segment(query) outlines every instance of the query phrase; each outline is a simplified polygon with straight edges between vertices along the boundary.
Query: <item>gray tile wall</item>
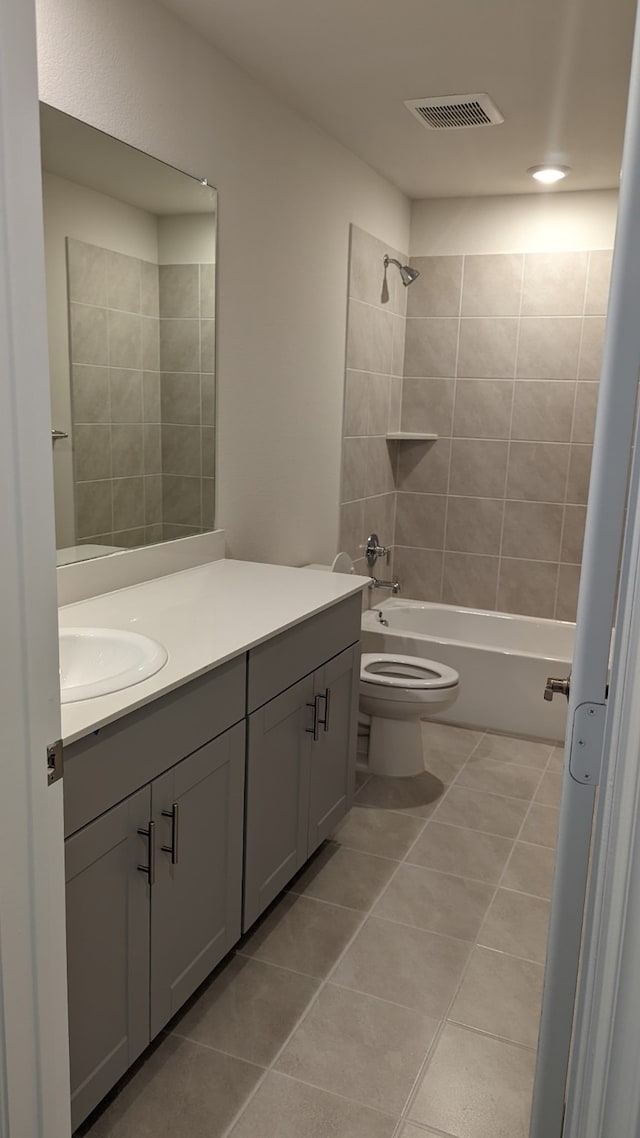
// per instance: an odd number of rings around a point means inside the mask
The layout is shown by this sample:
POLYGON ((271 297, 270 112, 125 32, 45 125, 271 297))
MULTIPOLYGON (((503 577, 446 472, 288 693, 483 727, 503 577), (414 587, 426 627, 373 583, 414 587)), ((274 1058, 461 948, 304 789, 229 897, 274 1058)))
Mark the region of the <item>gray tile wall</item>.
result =
POLYGON ((160 266, 69 238, 68 243, 68 273, 76 527, 77 542, 135 546, 213 528, 214 520, 214 265, 160 266))
POLYGON ((570 253, 412 258, 421 275, 408 294, 401 424, 405 431, 437 431, 441 436, 436 443, 404 443, 398 447, 395 568, 407 597, 542 616, 574 620, 578 585, 611 256, 608 251, 570 253))
MULTIPOLYGON (((408 257, 353 225, 351 233, 348 305, 340 533, 340 547, 353 557, 360 572, 368 573, 362 552, 367 536, 375 530, 383 544, 392 546, 395 524, 395 446, 386 439, 387 431, 399 429, 407 294, 396 268, 391 266, 385 276, 383 257, 386 252, 406 263, 408 257)), ((385 578, 391 574, 394 565, 378 564, 375 575, 385 578)))
POLYGON ((412 258, 422 275, 405 291, 395 270, 388 275, 390 295, 382 293, 384 243, 352 226, 348 310, 348 330, 341 505, 340 545, 356 559, 362 558, 362 543, 373 528, 394 548, 392 567, 407 597, 570 620, 575 618, 594 424, 611 261, 611 251, 412 258), (439 433, 437 442, 388 443, 385 433, 397 429, 439 433))
POLYGON ((159 266, 159 347, 161 426, 163 538, 170 539, 214 528, 215 420, 214 346, 215 342, 214 264, 171 264, 159 266))

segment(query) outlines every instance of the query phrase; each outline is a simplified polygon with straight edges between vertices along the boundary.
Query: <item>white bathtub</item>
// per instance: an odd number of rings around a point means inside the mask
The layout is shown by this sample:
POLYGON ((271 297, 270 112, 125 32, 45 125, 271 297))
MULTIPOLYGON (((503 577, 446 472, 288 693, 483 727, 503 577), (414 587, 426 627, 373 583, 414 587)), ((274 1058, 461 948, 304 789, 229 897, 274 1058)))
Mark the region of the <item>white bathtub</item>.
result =
POLYGON ((453 724, 558 741, 564 738, 567 706, 565 698, 556 696, 552 702, 544 701, 543 694, 546 680, 549 675, 564 677, 570 673, 575 629, 572 623, 392 598, 363 614, 362 635, 363 651, 414 655, 448 664, 459 672, 461 680, 459 699, 437 718, 453 724), (388 628, 380 622, 380 613, 388 623, 388 628))

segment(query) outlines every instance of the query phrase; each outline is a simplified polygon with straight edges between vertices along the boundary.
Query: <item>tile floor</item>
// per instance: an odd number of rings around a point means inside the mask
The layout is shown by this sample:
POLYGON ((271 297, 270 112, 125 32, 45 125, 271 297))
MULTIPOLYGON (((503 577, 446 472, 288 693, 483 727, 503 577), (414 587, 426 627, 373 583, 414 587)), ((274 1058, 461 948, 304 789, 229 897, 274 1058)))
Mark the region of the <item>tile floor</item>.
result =
POLYGON ((414 779, 359 778, 357 804, 337 832, 176 1019, 103 1108, 78 1133, 95 1138, 403 1138, 527 1138, 562 765, 561 747, 424 723, 426 773, 414 779))

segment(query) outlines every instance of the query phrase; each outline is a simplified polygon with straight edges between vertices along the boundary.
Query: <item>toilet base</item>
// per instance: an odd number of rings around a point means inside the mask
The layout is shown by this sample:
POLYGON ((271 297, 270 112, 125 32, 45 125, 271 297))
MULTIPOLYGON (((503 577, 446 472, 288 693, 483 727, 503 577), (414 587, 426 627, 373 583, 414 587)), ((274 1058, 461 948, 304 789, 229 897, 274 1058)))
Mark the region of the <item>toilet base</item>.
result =
POLYGON ((371 715, 368 761, 367 766, 369 773, 389 777, 412 777, 424 772, 425 768, 424 762, 421 723, 421 719, 392 719, 371 715))

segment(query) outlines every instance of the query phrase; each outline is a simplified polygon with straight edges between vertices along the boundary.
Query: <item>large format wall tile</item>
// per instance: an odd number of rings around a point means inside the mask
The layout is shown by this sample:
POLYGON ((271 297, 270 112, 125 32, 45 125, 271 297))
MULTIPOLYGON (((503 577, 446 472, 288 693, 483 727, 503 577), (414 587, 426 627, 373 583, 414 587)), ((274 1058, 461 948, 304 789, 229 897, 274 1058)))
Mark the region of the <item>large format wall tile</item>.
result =
POLYGON ((612 252, 608 250, 591 251, 585 301, 585 315, 605 315, 607 311, 612 260, 612 252))
POLYGON ((445 550, 456 552, 498 555, 500 550, 504 505, 502 498, 487 498, 450 496, 447 500, 445 550))
POLYGON ((445 604, 462 605, 484 609, 491 609, 495 607, 499 561, 497 557, 458 552, 444 552, 443 588, 442 599, 445 604))
POLYGON ((588 260, 588 254, 583 252, 528 253, 525 258, 522 304, 521 314, 525 316, 570 315, 581 316, 583 312, 588 260))
POLYGON ((107 281, 106 268, 107 250, 84 242, 69 238, 67 242, 68 276, 68 287, 69 301, 102 307, 107 307, 107 281))
POLYGON ((407 315, 420 317, 459 316, 460 308, 463 258, 459 256, 434 256, 412 258, 412 266, 420 272, 420 277, 408 288, 407 307, 407 315))
POLYGON ((439 378, 412 378, 406 377, 403 384, 402 407, 402 429, 419 432, 434 433, 447 437, 451 435, 456 388, 455 379, 439 378))
POLYGON ((384 260, 385 253, 403 263, 409 258, 382 241, 354 225, 351 226, 349 296, 355 300, 377 307, 385 306, 388 311, 403 316, 406 310, 407 294, 396 266, 390 266, 385 273, 384 260))
POLYGON ((405 376, 425 377, 445 377, 454 375, 458 337, 458 320, 450 318, 408 318, 406 330, 404 369, 405 376))
MULTIPOLYGON (((76 491, 76 525, 78 541, 96 540, 128 546, 184 535, 214 525, 215 431, 214 337, 215 333, 215 269, 213 265, 158 265, 78 241, 68 240, 69 309, 73 438, 76 491), (163 494, 163 476, 188 478, 185 485, 171 481, 163 494), (166 499, 170 516, 163 518, 163 503, 166 499), (160 374, 161 348, 165 370, 160 374)), ((386 489, 391 479, 389 455, 382 469, 386 489)), ((376 408, 389 399, 387 389, 379 391, 376 408)))
POLYGON ((511 427, 511 435, 512 439, 553 442, 568 442, 571 438, 575 393, 575 383, 563 381, 521 381, 516 382, 511 427))
POLYGON ((107 295, 107 306, 111 309, 116 309, 131 313, 139 313, 141 309, 141 262, 136 258, 112 251, 106 251, 107 295))
POLYGON ((564 318, 532 317, 521 320, 517 367, 517 377, 524 379, 573 379, 577 378, 578 359, 582 329, 582 320, 575 318, 564 318))
POLYGON ((506 442, 480 439, 461 439, 455 438, 452 442, 450 486, 450 493, 463 496, 496 497, 503 497, 508 457, 508 446, 506 442))
MULTIPOLYGON (((382 516, 371 503, 396 500, 393 568, 405 596, 569 619, 575 616, 611 261, 610 251, 415 257, 412 262, 422 275, 404 293, 407 311, 401 409, 388 346, 380 336, 383 316, 394 322, 395 355, 403 311, 373 283, 383 246, 372 237, 354 229, 351 254, 350 323, 359 306, 371 308, 368 343, 361 327, 359 332, 368 367, 347 372, 342 502, 352 507, 343 513, 341 536, 358 553, 367 521, 382 516), (395 386, 386 388, 387 429, 439 434, 436 442, 404 442, 396 446, 395 483, 391 484, 384 452, 357 441, 385 434, 384 381, 395 386), (373 375, 378 386, 377 414, 371 408, 373 375)), ((389 510, 381 518, 388 526, 389 510)))
POLYGON ((505 439, 509 438, 512 411, 514 383, 504 380, 459 379, 455 386, 455 415, 453 425, 453 437, 505 439))
POLYGON ((523 254, 508 254, 506 255, 472 255, 464 258, 464 279, 462 299, 462 316, 518 316, 520 311, 523 265, 523 254))
POLYGON ((460 325, 460 332, 458 366, 458 376, 476 378, 512 378, 515 373, 516 354, 518 331, 518 320, 507 317, 478 317, 476 318, 462 318, 460 325))

